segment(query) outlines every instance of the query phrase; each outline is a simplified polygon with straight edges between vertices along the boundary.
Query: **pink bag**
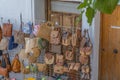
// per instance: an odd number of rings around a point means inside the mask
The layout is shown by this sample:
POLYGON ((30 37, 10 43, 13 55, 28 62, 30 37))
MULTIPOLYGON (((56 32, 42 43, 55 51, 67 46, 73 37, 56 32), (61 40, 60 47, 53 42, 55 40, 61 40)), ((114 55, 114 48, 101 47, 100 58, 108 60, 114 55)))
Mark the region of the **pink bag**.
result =
POLYGON ((16 78, 12 78, 9 80, 16 80, 16 78))
POLYGON ((40 29, 40 25, 35 25, 34 28, 33 33, 36 37, 39 27, 40 29))

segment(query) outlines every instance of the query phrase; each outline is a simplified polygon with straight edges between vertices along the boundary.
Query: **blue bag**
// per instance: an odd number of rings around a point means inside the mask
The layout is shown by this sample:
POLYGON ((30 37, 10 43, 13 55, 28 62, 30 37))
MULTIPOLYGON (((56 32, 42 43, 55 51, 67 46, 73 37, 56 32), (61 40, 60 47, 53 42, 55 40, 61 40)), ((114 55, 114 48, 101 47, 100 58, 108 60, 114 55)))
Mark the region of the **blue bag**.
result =
POLYGON ((14 43, 14 36, 11 36, 9 41, 8 48, 10 50, 11 50, 17 47, 19 45, 16 43, 14 43))

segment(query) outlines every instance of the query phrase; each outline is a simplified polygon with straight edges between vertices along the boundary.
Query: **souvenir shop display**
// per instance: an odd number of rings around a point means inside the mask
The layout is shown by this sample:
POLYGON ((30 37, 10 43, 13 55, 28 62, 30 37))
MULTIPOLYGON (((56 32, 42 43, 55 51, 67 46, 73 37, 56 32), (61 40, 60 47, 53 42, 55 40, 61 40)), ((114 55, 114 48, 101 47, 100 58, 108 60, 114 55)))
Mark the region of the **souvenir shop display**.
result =
POLYGON ((91 56, 93 46, 91 41, 90 39, 89 32, 86 28, 84 31, 83 35, 82 37, 81 31, 79 27, 71 27, 57 26, 52 23, 54 22, 50 22, 50 21, 42 23, 33 27, 35 29, 33 29, 29 27, 30 31, 27 28, 25 33, 22 29, 23 29, 22 15, 20 15, 21 19, 20 31, 14 31, 13 29, 14 34, 12 36, 12 24, 10 23, 11 22, 3 24, 3 33, 2 33, 2 29, 0 27, 0 54, 2 58, 2 60, 0 60, 0 75, 2 75, 5 77, 9 77, 9 73, 13 72, 16 73, 21 73, 24 75, 24 80, 38 80, 37 78, 33 76, 26 78, 25 75, 30 74, 42 75, 44 75, 38 79, 44 80, 48 80, 48 78, 54 80, 90 80, 90 70, 91 72, 90 63, 90 54, 91 56), (19 45, 22 45, 21 49, 13 56, 11 53, 13 59, 9 56, 9 51, 11 51, 17 48, 19 48, 19 45), (2 53, 5 51, 7 51, 8 53, 4 54, 2 53), (28 34, 30 35, 28 36, 26 36, 26 33, 28 34), (1 36, 3 34, 3 35, 4 37, 1 36), (11 62, 10 59, 10 57, 11 58, 11 62), (66 79, 64 78, 67 77, 66 79))

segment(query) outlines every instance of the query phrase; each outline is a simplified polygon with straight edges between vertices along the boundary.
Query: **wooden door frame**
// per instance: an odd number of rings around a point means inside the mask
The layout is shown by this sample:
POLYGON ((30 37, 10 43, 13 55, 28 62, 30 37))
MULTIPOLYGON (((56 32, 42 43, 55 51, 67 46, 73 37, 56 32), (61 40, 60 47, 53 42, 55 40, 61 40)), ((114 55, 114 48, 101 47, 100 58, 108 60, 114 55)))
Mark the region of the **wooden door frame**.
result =
POLYGON ((100 36, 99 40, 100 38, 99 43, 99 65, 98 70, 99 68, 98 72, 99 70, 98 75, 98 80, 100 80, 101 76, 101 69, 102 63, 101 65, 101 60, 102 56, 101 58, 102 48, 102 38, 103 26, 103 21, 102 23, 103 19, 103 13, 100 13, 100 36))

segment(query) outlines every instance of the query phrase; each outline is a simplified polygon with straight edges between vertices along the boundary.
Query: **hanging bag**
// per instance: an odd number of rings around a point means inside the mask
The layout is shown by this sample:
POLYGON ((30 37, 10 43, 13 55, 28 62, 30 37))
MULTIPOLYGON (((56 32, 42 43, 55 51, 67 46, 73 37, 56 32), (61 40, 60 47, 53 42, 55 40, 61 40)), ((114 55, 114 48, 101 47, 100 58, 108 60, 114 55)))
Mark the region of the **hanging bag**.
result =
POLYGON ((7 50, 9 41, 7 38, 2 38, 2 39, 0 43, 0 50, 7 50))
POLYGON ((48 42, 48 41, 42 38, 39 38, 38 41, 38 47, 39 49, 43 49, 47 48, 49 43, 48 42))
POLYGON ((17 55, 19 55, 19 59, 22 60, 24 60, 28 58, 28 53, 25 53, 25 49, 21 49, 20 53, 17 55))
POLYGON ((77 39, 78 41, 77 34, 75 33, 73 34, 72 35, 72 45, 73 47, 77 45, 77 39))
POLYGON ((50 36, 51 30, 51 26, 53 26, 53 23, 49 22, 45 23, 44 23, 40 25, 40 27, 36 36, 47 40, 50 41, 50 36))
POLYGON ((88 80, 90 79, 90 67, 88 65, 84 65, 81 67, 82 77, 80 78, 88 80))
POLYGON ((50 52, 60 54, 62 53, 62 45, 52 45, 51 43, 50 48, 50 52))
POLYGON ((86 35, 86 28, 84 31, 84 34, 80 43, 80 48, 83 48, 87 40, 86 35))
POLYGON ((25 38, 25 44, 26 42, 25 47, 25 53, 29 53, 32 49, 33 48, 38 47, 38 38, 25 38))
POLYGON ((56 65, 62 66, 64 63, 64 56, 59 54, 56 54, 56 65))
POLYGON ((69 67, 69 72, 71 72, 71 70, 76 71, 78 71, 80 68, 80 63, 68 63, 69 67))
POLYGON ((4 68, 7 68, 8 72, 12 71, 11 70, 11 65, 9 57, 9 56, 8 52, 7 54, 3 54, 2 57, 2 62, 1 66, 4 68))
POLYGON ((48 64, 53 64, 54 62, 54 55, 51 53, 46 53, 44 59, 45 63, 48 64))
POLYGON ((82 55, 90 55, 92 52, 92 43, 89 36, 88 30, 85 30, 84 36, 81 42, 80 53, 82 55), (88 37, 85 37, 86 36, 88 37))
POLYGON ((22 72, 21 71, 21 64, 19 60, 18 54, 16 54, 12 62, 12 71, 16 73, 22 72))
POLYGON ((88 40, 85 46, 85 53, 86 55, 90 55, 92 52, 92 50, 93 46, 91 41, 90 38, 88 31, 87 29, 88 40))
POLYGON ((11 50, 17 47, 19 45, 16 43, 14 43, 14 36, 11 36, 9 40, 8 47, 9 50, 11 50))
POLYGON ((70 45, 71 37, 70 38, 70 33, 66 28, 64 31, 63 29, 62 36, 62 45, 66 46, 70 45))
POLYGON ((89 56, 85 55, 80 55, 79 58, 80 63, 83 64, 88 64, 89 62, 89 56))
POLYGON ((62 66, 54 65, 54 73, 61 74, 65 73, 64 72, 64 67, 62 66))
POLYGON ((4 68, 0 66, 0 75, 5 76, 3 77, 8 77, 8 72, 7 68, 4 68))
POLYGON ((37 67, 38 67, 38 71, 41 72, 46 72, 47 68, 47 65, 45 64, 40 63, 36 63, 37 67))
POLYGON ((4 23, 3 26, 3 36, 7 37, 11 37, 12 35, 12 28, 13 26, 10 22, 10 20, 8 20, 8 23, 4 23))
POLYGON ((25 34, 23 32, 19 31, 14 31, 14 33, 15 43, 21 44, 24 45, 25 43, 25 34))
POLYGON ((0 75, 3 75, 4 77, 8 77, 8 73, 11 71, 11 67, 10 62, 8 57, 10 57, 6 54, 3 54, 2 56, 2 60, 0 68, 0 75))
POLYGON ((60 29, 55 30, 55 29, 51 31, 50 38, 50 43, 56 45, 60 44, 61 38, 61 34, 59 33, 61 33, 60 29))
POLYGON ((74 49, 71 50, 73 51, 69 51, 69 50, 65 52, 65 56, 66 60, 70 60, 70 61, 74 59, 74 49))
POLYGON ((32 48, 31 52, 33 55, 32 56, 36 58, 38 58, 39 57, 41 53, 39 48, 35 47, 37 48, 32 48))

